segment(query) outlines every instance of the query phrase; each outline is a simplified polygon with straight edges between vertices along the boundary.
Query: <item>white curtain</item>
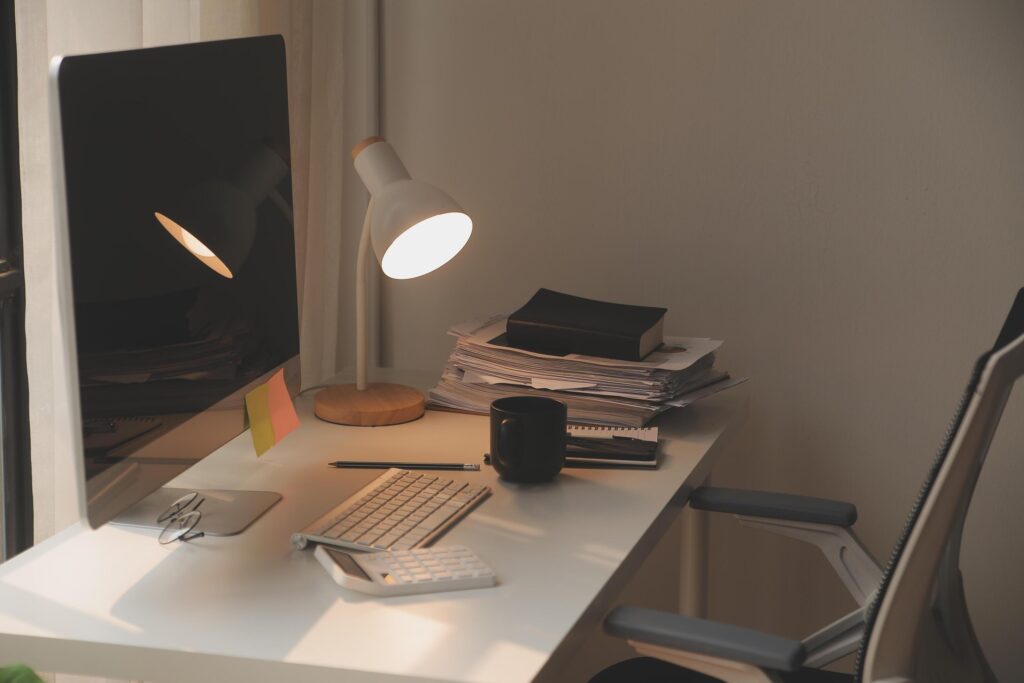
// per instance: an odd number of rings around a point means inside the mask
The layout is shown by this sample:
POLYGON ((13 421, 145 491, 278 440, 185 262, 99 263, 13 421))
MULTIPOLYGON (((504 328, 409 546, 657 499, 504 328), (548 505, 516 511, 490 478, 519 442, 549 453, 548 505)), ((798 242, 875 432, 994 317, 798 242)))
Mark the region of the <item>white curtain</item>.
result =
POLYGON ((78 519, 77 497, 70 459, 66 400, 55 381, 66 366, 58 341, 63 333, 56 314, 53 232, 53 174, 49 113, 48 62, 54 55, 105 51, 272 33, 283 33, 287 45, 297 264, 299 274, 303 386, 311 386, 334 374, 338 323, 338 264, 340 259, 341 179, 344 152, 341 134, 343 2, 301 0, 16 0, 16 27, 18 46, 19 114, 27 309, 28 362, 36 541, 40 541, 78 519))

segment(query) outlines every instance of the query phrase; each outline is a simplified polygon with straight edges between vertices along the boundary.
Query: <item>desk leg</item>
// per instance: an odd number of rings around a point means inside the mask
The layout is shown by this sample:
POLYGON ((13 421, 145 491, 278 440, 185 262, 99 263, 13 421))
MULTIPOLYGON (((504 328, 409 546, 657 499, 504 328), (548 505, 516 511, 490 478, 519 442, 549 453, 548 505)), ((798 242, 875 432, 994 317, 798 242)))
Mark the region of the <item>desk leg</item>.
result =
POLYGON ((680 612, 689 616, 702 618, 707 616, 708 602, 707 598, 708 588, 708 513, 687 507, 682 515, 682 546, 680 600, 680 612))

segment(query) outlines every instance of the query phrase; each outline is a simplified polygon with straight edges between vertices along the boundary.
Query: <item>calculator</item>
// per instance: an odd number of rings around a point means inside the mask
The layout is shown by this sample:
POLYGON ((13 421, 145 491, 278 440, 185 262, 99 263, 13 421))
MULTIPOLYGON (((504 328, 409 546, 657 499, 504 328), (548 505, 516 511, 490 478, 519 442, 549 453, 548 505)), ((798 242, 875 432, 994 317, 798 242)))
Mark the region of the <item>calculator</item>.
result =
POLYGON ((371 553, 351 553, 319 544, 313 554, 337 584, 349 589, 378 596, 405 595, 489 587, 496 585, 497 580, 493 571, 465 546, 432 547, 371 553))

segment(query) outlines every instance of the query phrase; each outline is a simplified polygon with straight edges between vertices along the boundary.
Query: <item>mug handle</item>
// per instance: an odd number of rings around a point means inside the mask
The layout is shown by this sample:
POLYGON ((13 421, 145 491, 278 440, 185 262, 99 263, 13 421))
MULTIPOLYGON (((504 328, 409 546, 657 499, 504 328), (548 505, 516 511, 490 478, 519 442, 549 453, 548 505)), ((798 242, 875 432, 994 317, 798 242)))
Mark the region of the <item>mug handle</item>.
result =
POLYGON ((511 418, 503 418, 500 424, 499 431, 499 438, 502 445, 499 452, 510 453, 519 456, 522 444, 522 424, 520 420, 511 418))

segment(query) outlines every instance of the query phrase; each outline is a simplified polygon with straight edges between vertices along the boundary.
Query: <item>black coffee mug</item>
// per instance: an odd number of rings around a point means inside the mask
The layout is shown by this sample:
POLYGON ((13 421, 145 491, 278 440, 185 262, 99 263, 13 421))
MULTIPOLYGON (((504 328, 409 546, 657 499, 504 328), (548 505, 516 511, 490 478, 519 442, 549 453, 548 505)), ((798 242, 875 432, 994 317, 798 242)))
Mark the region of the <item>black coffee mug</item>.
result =
POLYGON ((540 397, 521 396, 498 399, 493 402, 490 409, 490 461, 501 478, 511 482, 533 483, 549 481, 559 473, 565 462, 567 410, 566 405, 556 400, 540 397))

